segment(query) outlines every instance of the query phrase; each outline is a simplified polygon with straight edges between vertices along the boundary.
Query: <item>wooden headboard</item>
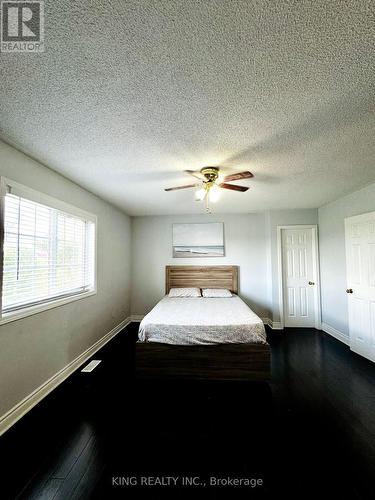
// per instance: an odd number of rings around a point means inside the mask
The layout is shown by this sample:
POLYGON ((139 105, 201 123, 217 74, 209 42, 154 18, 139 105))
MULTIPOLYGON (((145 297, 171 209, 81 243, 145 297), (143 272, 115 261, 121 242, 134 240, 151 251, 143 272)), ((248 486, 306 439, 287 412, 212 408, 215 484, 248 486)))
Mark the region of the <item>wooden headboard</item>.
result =
POLYGON ((178 287, 219 288, 223 288, 228 289, 234 293, 238 294, 238 266, 166 266, 166 293, 168 294, 172 287, 178 287))

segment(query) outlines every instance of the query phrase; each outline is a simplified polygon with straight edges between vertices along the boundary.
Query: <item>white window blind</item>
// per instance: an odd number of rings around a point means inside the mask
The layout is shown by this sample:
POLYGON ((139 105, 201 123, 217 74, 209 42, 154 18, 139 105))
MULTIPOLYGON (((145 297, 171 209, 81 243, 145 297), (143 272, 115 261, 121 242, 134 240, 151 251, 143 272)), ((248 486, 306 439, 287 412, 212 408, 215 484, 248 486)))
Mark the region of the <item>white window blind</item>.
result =
POLYGON ((87 219, 38 202, 17 194, 10 189, 5 195, 4 206, 4 234, 3 251, 4 255, 2 285, 2 313, 9 313, 28 307, 84 293, 94 289, 95 285, 95 223, 87 219))

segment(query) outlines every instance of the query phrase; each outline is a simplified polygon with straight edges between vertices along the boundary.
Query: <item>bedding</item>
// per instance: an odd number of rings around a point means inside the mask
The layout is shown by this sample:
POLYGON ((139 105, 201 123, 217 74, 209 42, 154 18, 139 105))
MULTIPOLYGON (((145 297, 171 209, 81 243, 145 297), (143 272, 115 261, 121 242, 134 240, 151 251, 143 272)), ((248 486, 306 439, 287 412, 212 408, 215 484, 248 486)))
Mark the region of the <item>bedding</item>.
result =
POLYGON ((209 344, 250 343, 267 344, 265 330, 262 320, 236 295, 229 298, 173 298, 166 296, 145 316, 140 325, 138 339, 142 342, 155 342, 180 345, 209 344))
POLYGON ((230 290, 224 289, 214 289, 204 288, 206 289, 202 289, 202 296, 205 297, 215 298, 215 297, 219 298, 223 298, 232 297, 232 292, 231 294, 230 290))
POLYGON ((200 288, 189 288, 185 287, 187 288, 171 288, 170 292, 169 293, 169 297, 177 297, 181 298, 194 297, 201 297, 201 292, 200 288))

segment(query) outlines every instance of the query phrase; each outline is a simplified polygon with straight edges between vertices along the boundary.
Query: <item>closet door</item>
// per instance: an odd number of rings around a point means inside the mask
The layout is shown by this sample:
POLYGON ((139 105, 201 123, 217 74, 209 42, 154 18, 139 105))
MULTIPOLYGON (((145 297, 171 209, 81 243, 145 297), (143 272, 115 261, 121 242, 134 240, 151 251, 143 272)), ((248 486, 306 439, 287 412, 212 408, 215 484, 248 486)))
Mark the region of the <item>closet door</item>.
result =
POLYGON ((349 319, 350 347, 353 351, 375 362, 375 212, 348 218, 345 221, 346 255, 347 265, 347 290, 349 319))
POLYGON ((315 310, 314 289, 317 285, 313 260, 312 233, 312 228, 306 228, 296 229, 282 229, 282 255, 283 289, 284 319, 284 323, 286 327, 315 327, 317 310, 315 310))

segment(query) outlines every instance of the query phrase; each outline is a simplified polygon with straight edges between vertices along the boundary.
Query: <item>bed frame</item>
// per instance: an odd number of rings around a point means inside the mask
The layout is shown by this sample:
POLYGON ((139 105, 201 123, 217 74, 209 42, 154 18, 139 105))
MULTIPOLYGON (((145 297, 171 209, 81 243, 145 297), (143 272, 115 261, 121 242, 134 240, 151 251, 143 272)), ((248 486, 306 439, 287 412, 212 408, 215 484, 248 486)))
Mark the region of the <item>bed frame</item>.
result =
MULTIPOLYGON (((267 381, 270 377, 270 346, 259 344, 231 344, 209 345, 175 345, 145 342, 136 344, 136 378, 141 379, 198 380, 216 380, 267 381)), ((173 287, 225 288, 230 290, 234 293, 238 293, 238 266, 166 266, 166 294, 173 287)))

